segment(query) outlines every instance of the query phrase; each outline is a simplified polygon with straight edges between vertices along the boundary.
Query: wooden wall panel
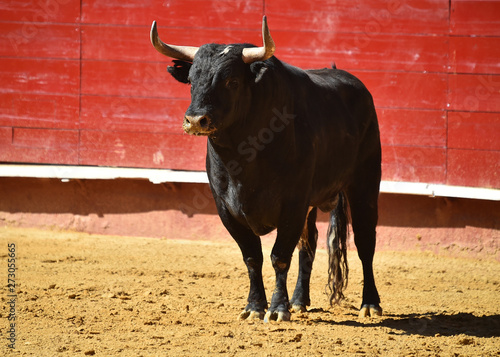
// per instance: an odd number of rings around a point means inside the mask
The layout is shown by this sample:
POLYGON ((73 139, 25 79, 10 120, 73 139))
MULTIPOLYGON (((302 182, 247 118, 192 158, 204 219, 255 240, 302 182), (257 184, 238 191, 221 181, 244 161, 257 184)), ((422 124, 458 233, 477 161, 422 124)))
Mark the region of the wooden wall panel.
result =
POLYGON ((60 129, 78 129, 79 105, 80 100, 78 95, 58 95, 8 92, 0 93, 0 126, 49 128, 60 129))
POLYGON ((381 135, 381 141, 383 145, 401 145, 427 147, 438 147, 445 148, 447 137, 446 118, 446 112, 442 110, 421 110, 407 109, 379 108, 377 112, 378 116, 381 135))
POLYGON ((447 75, 438 73, 399 72, 377 72, 353 70, 351 72, 364 82, 367 88, 371 91, 376 106, 381 107, 424 109, 441 109, 446 107, 447 101, 447 75))
MULTIPOLYGON (((492 74, 500 74, 500 37, 453 37, 449 37, 450 43, 450 71, 453 73, 492 74)), ((500 16, 500 11, 498 15, 500 16)))
POLYGON ((424 72, 442 72, 447 71, 448 48, 448 36, 418 36, 395 34, 381 34, 373 35, 364 33, 316 32, 292 31, 273 31, 273 38, 277 44, 276 57, 303 68, 314 68, 329 67, 331 63, 335 62, 338 68, 349 70, 353 69, 393 71, 424 72))
POLYGON ((189 104, 189 86, 178 83, 165 71, 171 60, 154 51, 149 41, 149 32, 152 21, 157 20, 160 36, 165 42, 198 46, 207 43, 261 43, 261 19, 265 13, 277 47, 276 57, 302 68, 329 68, 333 63, 359 77, 373 94, 380 122, 383 156, 384 179, 391 180, 498 187, 498 161, 500 129, 500 1, 438 0, 406 0, 396 1, 356 0, 348 2, 320 0, 184 0, 152 1, 56 0, 44 1, 20 0, 2 3, 0 10, 0 161, 62 163, 203 170, 206 140, 182 134, 182 117, 189 104))
POLYGON ((383 160, 382 169, 382 179, 387 180, 433 183, 444 183, 446 179, 446 149, 442 148, 423 147, 411 146, 394 146, 382 145, 383 160))
POLYGON ((0 7, 0 22, 6 21, 21 22, 36 27, 41 23, 75 23, 79 22, 80 14, 80 1, 74 0, 50 0, 46 1, 34 0, 20 0, 16 1, 3 1, 0 7))
POLYGON ((0 57, 13 57, 17 56, 22 57, 49 58, 66 58, 79 59, 80 55, 79 32, 79 26, 76 24, 68 24, 62 25, 58 24, 36 23, 22 23, 0 22, 0 57))
POLYGON ((111 131, 146 132, 155 133, 167 133, 182 134, 182 123, 184 114, 190 103, 189 99, 173 99, 153 98, 131 97, 116 97, 83 95, 81 98, 81 105, 82 109, 80 127, 84 129, 111 131))
POLYGON ((500 152, 500 115, 497 113, 480 113, 476 112, 472 113, 464 112, 450 112, 448 115, 448 148, 453 149, 461 149, 488 150, 500 152))
POLYGON ((453 74, 449 76, 449 85, 450 109, 454 110, 463 111, 475 112, 479 111, 484 112, 493 112, 500 113, 500 75, 486 74, 477 75, 473 74, 453 74))
POLYGON ((73 164, 78 164, 78 147, 79 135, 78 131, 74 130, 31 129, 25 128, 7 128, 3 127, 0 131, 2 150, 0 150, 0 161, 28 162, 33 163, 73 164), (9 135, 11 139, 8 140, 9 135))
POLYGON ((450 32, 455 35, 473 36, 500 36, 500 2, 495 0, 487 0, 483 1, 471 0, 453 0, 449 3, 451 4, 450 21, 450 32))
POLYGON ((206 152, 206 139, 187 135, 160 134, 152 133, 122 132, 88 131, 82 131, 80 139, 80 165, 125 166, 155 168, 166 168, 182 170, 192 170, 203 171, 206 152))
POLYGON ((82 63, 82 71, 81 88, 82 94, 125 96, 156 97, 167 98, 189 98, 189 86, 176 81, 170 76, 166 70, 166 65, 159 63, 135 62, 107 61, 93 61, 89 60, 82 63))
POLYGON ((2 84, 0 91, 7 92, 13 91, 26 93, 67 94, 79 94, 79 69, 80 65, 78 61, 71 61, 51 59, 15 58, 0 58, 0 67, 2 70, 0 73, 0 81, 2 84))
POLYGON ((448 169, 447 184, 451 185, 496 188, 500 188, 500 151, 494 151, 464 150, 460 149, 448 149, 448 169))
POLYGON ((366 0, 342 1, 312 0, 306 1, 274 0, 265 2, 266 14, 273 19, 273 28, 291 31, 298 29, 310 31, 371 33, 407 33, 430 34, 442 34, 448 32, 448 1, 422 0, 388 1, 366 0))
POLYGON ((123 1, 113 0, 90 0, 82 3, 82 19, 84 23, 95 24, 150 25, 153 18, 166 25, 173 27, 202 28, 252 28, 259 29, 262 16, 263 4, 262 0, 178 0, 145 2, 138 0, 128 0, 125 7, 123 1))

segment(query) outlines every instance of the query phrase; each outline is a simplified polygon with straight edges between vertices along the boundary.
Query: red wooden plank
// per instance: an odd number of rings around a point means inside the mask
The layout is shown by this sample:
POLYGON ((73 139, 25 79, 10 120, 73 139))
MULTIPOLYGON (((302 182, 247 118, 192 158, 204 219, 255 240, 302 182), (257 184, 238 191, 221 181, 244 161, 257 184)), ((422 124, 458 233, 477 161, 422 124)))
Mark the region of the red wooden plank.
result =
POLYGON ((0 22, 0 56, 11 56, 45 58, 43 57, 56 58, 66 58, 79 59, 80 55, 80 42, 79 27, 75 25, 42 24, 24 23, 12 23, 0 22))
POLYGON ((381 141, 383 145, 398 145, 421 146, 446 147, 446 112, 435 110, 419 110, 399 109, 381 108, 377 110, 381 135, 381 141))
POLYGON ((432 183, 445 183, 446 175, 446 150, 443 148, 437 148, 394 146, 383 145, 382 150, 382 170, 383 180, 402 181, 432 183))
POLYGON ((262 0, 173 0, 166 2, 157 1, 153 2, 146 2, 138 0, 130 1, 124 6, 123 1, 113 0, 90 0, 82 3, 82 22, 86 23, 99 24, 149 25, 155 20, 169 26, 193 27, 230 28, 252 28, 259 29, 262 18, 263 5, 262 0))
POLYGON ((447 101, 447 75, 439 73, 419 73, 397 72, 372 72, 352 71, 366 86, 371 91, 376 107, 383 107, 425 109, 434 109, 441 110, 446 107, 447 101))
POLYGON ((74 130, 60 130, 44 129, 22 128, 14 128, 13 145, 17 147, 54 149, 57 150, 71 150, 76 151, 78 146, 78 131, 74 130))
POLYGON ((500 112, 500 75, 485 74, 481 75, 466 75, 457 74, 449 76, 449 85, 450 109, 461 111, 475 111, 500 112))
POLYGON ((500 74, 500 38, 496 37, 450 37, 450 71, 454 73, 477 73, 500 74))
POLYGON ((492 0, 494 1, 460 0, 451 0, 450 28, 451 34, 468 35, 500 36, 500 1, 492 0))
POLYGON ((490 151, 462 150, 450 149, 448 152, 448 169, 447 184, 452 185, 475 187, 500 188, 500 151, 490 151))
POLYGON ((276 55, 286 61, 304 68, 308 68, 329 66, 332 62, 336 63, 338 68, 349 69, 404 71, 433 72, 446 72, 448 68, 448 48, 447 44, 448 38, 444 36, 423 36, 380 34, 368 35, 364 33, 355 34, 333 32, 329 33, 288 31, 274 31, 273 36, 277 47, 276 55))
POLYGON ((37 129, 11 128, 0 128, 0 161, 11 162, 43 163, 60 164, 78 164, 78 131, 37 129), (9 134, 11 138, 9 143, 8 138, 9 134))
POLYGON ((81 122, 80 127, 83 129, 88 129, 110 131, 125 131, 159 133, 170 133, 183 134, 182 123, 185 112, 189 105, 190 100, 177 100, 153 98, 107 97, 95 96, 88 96, 84 95, 81 99, 81 122))
POLYGON ((266 12, 269 18, 271 29, 293 30, 300 29, 306 31, 373 33, 404 33, 437 34, 448 33, 448 1, 422 0, 388 1, 366 0, 342 1, 314 0, 305 1, 299 0, 274 0, 265 2, 266 12))
POLYGON ((0 125, 30 127, 78 129, 79 105, 79 97, 76 95, 45 95, 26 93, 0 93, 0 125))
MULTIPOLYGON (((145 27, 96 25, 83 25, 82 30, 82 55, 84 59, 144 61, 162 61, 169 63, 170 59, 158 53, 151 44, 149 36, 150 24, 145 27), (103 46, 103 43, 113 44, 103 46)), ((210 29, 184 29, 167 27, 167 23, 158 23, 159 36, 166 42, 183 45, 198 46, 208 43, 253 43, 259 46, 262 42, 260 30, 210 29)))
POLYGON ((0 127, 0 153, 5 151, 5 150, 9 149, 12 144, 12 136, 13 136, 11 127, 0 127))
POLYGON ((3 68, 0 72, 0 82, 2 85, 0 92, 9 92, 13 91, 35 93, 42 93, 53 94, 57 93, 64 94, 78 94, 79 90, 79 62, 75 60, 35 59, 15 58, 17 59, 5 58, 0 58, 0 68, 3 68))
POLYGON ((80 165, 95 165, 176 169, 201 171, 205 169, 206 139, 187 135, 148 133, 111 132, 96 131, 82 131, 80 142, 80 165))
POLYGON ((190 98, 190 87, 175 80, 166 70, 167 66, 163 63, 118 62, 110 61, 84 61, 82 64, 82 81, 81 88, 83 94, 115 95, 120 96, 131 96, 187 98, 190 98))
POLYGON ((55 22, 58 23, 75 23, 79 22, 80 12, 80 1, 74 0, 48 0, 44 1, 36 0, 24 0, 20 1, 3 1, 0 7, 0 21, 17 21, 37 23, 55 22))
POLYGON ((500 151, 500 113, 481 113, 459 112, 448 112, 448 148, 487 150, 500 151))

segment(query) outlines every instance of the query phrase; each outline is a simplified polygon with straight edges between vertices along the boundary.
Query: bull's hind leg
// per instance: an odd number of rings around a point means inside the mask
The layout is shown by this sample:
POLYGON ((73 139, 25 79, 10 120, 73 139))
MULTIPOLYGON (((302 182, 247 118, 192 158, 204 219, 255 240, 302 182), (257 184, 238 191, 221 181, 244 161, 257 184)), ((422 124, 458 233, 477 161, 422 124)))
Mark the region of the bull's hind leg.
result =
POLYGON ((382 315, 382 310, 380 306, 380 298, 375 283, 373 268, 373 260, 376 242, 376 228, 378 217, 378 202, 380 175, 375 167, 372 171, 367 170, 360 180, 354 183, 348 190, 348 199, 350 207, 352 228, 353 228, 355 243, 358 251, 358 255, 362 263, 364 281, 362 302, 359 317, 374 316, 378 316, 382 315))
POLYGON ((310 305, 310 283, 313 261, 314 261, 317 244, 318 232, 316 226, 317 208, 313 207, 309 212, 299 243, 299 270, 297 282, 291 301, 292 309, 296 312, 306 312, 306 307, 310 305))

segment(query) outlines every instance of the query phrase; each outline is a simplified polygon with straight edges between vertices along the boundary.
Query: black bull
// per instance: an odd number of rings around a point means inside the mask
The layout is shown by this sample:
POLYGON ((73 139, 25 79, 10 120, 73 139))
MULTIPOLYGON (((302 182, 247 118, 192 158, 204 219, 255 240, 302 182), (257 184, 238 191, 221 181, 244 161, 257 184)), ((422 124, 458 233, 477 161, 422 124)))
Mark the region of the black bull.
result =
POLYGON ((375 248, 378 213, 377 203, 381 176, 381 149, 377 118, 372 98, 365 86, 353 75, 338 69, 303 70, 289 65, 273 57, 274 45, 264 17, 263 24, 263 47, 241 44, 224 45, 210 44, 194 47, 168 45, 159 40, 155 22, 151 31, 151 40, 156 49, 165 55, 176 59, 169 71, 177 81, 191 84, 191 103, 184 118, 183 129, 190 134, 208 136, 206 166, 210 185, 220 217, 224 225, 240 247, 250 280, 248 304, 239 317, 244 319, 261 318, 280 321, 290 319, 290 304, 294 311, 305 311, 310 302, 309 283, 317 242, 316 216, 317 208, 331 213, 328 235, 330 303, 342 299, 348 276, 346 245, 349 210, 355 243, 363 266, 364 284, 360 316, 380 315, 379 297, 375 284, 372 265, 375 248), (260 237, 276 229, 278 234, 270 257, 276 276, 276 284, 269 309, 262 277, 263 258, 260 237), (289 300, 287 289, 287 275, 295 246, 299 246, 299 274, 293 297, 289 300))

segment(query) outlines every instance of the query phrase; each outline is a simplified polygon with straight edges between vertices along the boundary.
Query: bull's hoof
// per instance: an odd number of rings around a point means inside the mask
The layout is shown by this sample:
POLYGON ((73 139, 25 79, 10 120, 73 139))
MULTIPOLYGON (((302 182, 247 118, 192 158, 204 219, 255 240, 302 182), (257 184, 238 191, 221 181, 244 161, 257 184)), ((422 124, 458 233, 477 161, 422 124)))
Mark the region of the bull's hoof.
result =
POLYGON ((306 307, 302 305, 297 305, 299 304, 295 305, 296 304, 292 305, 292 308, 293 312, 298 313, 302 313, 307 311, 306 307))
POLYGON ((264 321, 265 322, 267 323, 271 321, 281 322, 286 321, 290 321, 291 317, 291 313, 287 310, 288 311, 269 311, 265 314, 264 321))
POLYGON ((258 311, 244 310, 243 313, 242 311, 238 317, 238 320, 263 320, 264 318, 265 312, 263 311, 258 311))
POLYGON ((359 316, 360 318, 373 317, 382 316, 382 309, 380 306, 371 304, 363 304, 359 312, 359 316))

